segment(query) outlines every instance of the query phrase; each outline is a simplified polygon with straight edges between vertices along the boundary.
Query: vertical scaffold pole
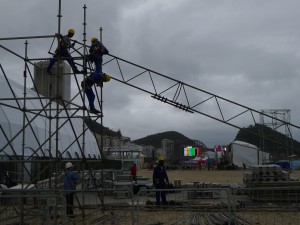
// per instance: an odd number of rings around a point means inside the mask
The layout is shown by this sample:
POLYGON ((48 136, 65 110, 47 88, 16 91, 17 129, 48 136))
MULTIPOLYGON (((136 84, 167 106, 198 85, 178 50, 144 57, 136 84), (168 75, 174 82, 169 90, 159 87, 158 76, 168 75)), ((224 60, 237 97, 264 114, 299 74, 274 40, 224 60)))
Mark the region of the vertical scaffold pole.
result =
MULTIPOLYGON (((26 86, 27 80, 26 65, 28 57, 27 55, 28 45, 27 39, 24 44, 25 44, 25 48, 24 69, 23 75, 24 79, 24 90, 23 95, 24 99, 23 104, 23 127, 25 127, 26 117, 26 92, 26 86)), ((25 131, 23 131, 22 134, 22 154, 21 161, 22 159, 21 168, 21 177, 22 183, 21 181, 22 188, 23 190, 24 186, 24 180, 25 164, 25 139, 26 141, 25 131)), ((21 218, 20 216, 21 221, 20 221, 22 225, 24 222, 24 203, 25 202, 21 201, 21 218)))
MULTIPOLYGON (((100 144, 101 152, 102 168, 101 183, 104 184, 104 162, 105 160, 103 140, 103 85, 101 85, 100 88, 100 111, 102 115, 100 119, 101 121, 101 146, 100 144)), ((102 27, 100 27, 100 41, 102 44, 102 27)), ((104 201, 103 200, 102 205, 104 205, 104 201)), ((101 66, 102 68, 102 65, 101 66)))
MULTIPOLYGON (((84 8, 84 12, 83 33, 83 59, 84 79, 87 74, 86 56, 86 24, 87 26, 86 19, 86 12, 87 8, 85 4, 84 3, 83 10, 84 8)), ((82 152, 82 156, 84 160, 85 154, 85 122, 83 119, 83 139, 82 152)), ((81 211, 83 220, 84 222, 85 214, 85 209, 83 206, 81 211)), ((82 200, 82 205, 85 205, 85 194, 83 191, 82 200)), ((85 163, 82 163, 82 171, 85 171, 85 163)), ((83 118, 85 118, 85 110, 83 110, 83 118)), ((83 96, 83 102, 85 102, 85 93, 83 96)), ((82 183, 82 189, 84 189, 85 188, 83 182, 82 183)), ((91 173, 93 172, 91 171, 90 171, 91 173)))
MULTIPOLYGON (((56 159, 58 158, 59 142, 58 144, 59 136, 59 113, 59 97, 58 99, 59 93, 59 84, 60 86, 59 79, 59 61, 57 61, 57 72, 55 77, 56 91, 55 95, 56 103, 56 118, 55 123, 56 121, 55 136, 55 157, 56 159)), ((61 0, 59 0, 58 19, 58 34, 61 34, 61 16, 62 18, 61 11, 61 0)), ((58 174, 56 171, 60 169, 59 167, 59 163, 58 165, 56 160, 55 160, 53 165, 55 174, 57 174, 54 176, 58 176, 58 174)), ((58 186, 57 179, 56 178, 54 184, 56 189, 58 186)), ((58 46, 60 46, 59 44, 58 46)), ((51 110, 50 111, 51 113, 51 110)))

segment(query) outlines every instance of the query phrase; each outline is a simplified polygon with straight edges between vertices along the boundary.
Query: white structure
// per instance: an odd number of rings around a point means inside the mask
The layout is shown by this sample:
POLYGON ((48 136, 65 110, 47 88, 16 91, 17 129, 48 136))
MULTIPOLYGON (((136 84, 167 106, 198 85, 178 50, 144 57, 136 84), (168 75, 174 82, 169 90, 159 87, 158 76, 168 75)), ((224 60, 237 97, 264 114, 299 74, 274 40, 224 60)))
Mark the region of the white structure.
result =
POLYGON ((167 159, 165 159, 167 162, 172 164, 176 158, 176 155, 174 153, 174 141, 168 139, 165 139, 161 140, 161 154, 167 159))
MULTIPOLYGON (((68 65, 64 62, 59 63, 55 63, 51 70, 53 74, 49 75, 46 70, 49 63, 49 61, 42 61, 35 63, 34 72, 34 81, 36 85, 37 92, 43 95, 44 96, 49 98, 57 96, 57 95, 62 97, 62 99, 66 101, 70 101, 71 97, 71 69, 69 65, 68 65), (57 72, 58 76, 55 75, 57 72)), ((69 105, 66 107, 69 108, 69 105)))
MULTIPOLYGON (((87 129, 83 140, 82 134, 83 128, 83 120, 79 117, 69 118, 64 109, 59 112, 60 119, 58 121, 54 119, 49 119, 49 115, 55 115, 55 111, 48 110, 45 106, 49 103, 49 99, 40 99, 36 92, 29 89, 25 89, 26 95, 26 100, 22 99, 24 95, 24 87, 14 81, 10 80, 8 84, 4 77, 0 75, 0 123, 1 127, 0 134, 0 155, 15 156, 25 155, 26 157, 37 156, 41 157, 46 156, 58 157, 60 155, 67 158, 76 158, 81 157, 83 153, 87 158, 99 158, 100 155, 96 141, 92 133, 87 129), (52 136, 49 135, 49 130, 56 133, 52 136), (23 107, 27 109, 25 112, 22 111, 23 107), (84 142, 84 148, 81 147, 84 142)), ((55 109, 56 104, 52 102, 52 108, 55 109)))
POLYGON ((229 152, 230 156, 229 157, 232 161, 232 163, 242 168, 244 163, 247 166, 261 165, 266 163, 269 162, 269 153, 264 152, 260 151, 258 147, 256 146, 245 142, 239 141, 235 141, 231 143, 231 152, 229 152))

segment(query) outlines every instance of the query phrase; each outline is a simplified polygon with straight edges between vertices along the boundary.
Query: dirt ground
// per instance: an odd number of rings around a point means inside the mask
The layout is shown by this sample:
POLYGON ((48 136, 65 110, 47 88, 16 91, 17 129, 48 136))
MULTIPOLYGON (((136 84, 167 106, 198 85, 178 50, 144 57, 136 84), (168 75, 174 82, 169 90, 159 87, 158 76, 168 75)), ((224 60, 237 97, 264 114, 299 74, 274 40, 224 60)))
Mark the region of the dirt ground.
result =
MULTIPOLYGON (((86 217, 81 217, 80 211, 77 212, 78 216, 64 224, 81 225, 112 224, 127 225, 131 224, 144 225, 166 225, 171 224, 175 225, 204 224, 222 224, 220 223, 204 223, 204 217, 211 217, 214 215, 218 217, 225 217, 227 210, 222 208, 218 211, 211 211, 211 212, 204 207, 206 200, 200 200, 202 201, 200 205, 194 205, 194 207, 200 207, 198 210, 191 207, 192 210, 184 210, 179 207, 176 211, 172 206, 166 208, 158 206, 141 207, 138 211, 130 208, 124 208, 123 210, 111 208, 108 207, 106 210, 98 210, 96 207, 86 211, 86 217), (199 220, 196 224, 195 220, 199 220)), ((243 182, 243 170, 175 170, 167 170, 170 182, 174 183, 174 179, 181 180, 181 184, 196 182, 218 183, 223 184, 233 183, 242 184, 243 182)), ((300 212, 297 209, 287 212, 286 209, 273 211, 260 209, 258 210, 253 210, 249 209, 242 210, 235 212, 235 217, 247 222, 235 223, 233 224, 262 225, 283 225, 287 224, 292 225, 299 225, 300 212)), ((138 177, 144 177, 152 179, 153 170, 143 169, 137 171, 138 177)), ((300 179, 300 171, 293 171, 290 176, 295 179, 300 179)), ((218 201, 218 199, 214 200, 211 201, 218 201)))
MULTIPOLYGON (((239 184, 243 184, 243 170, 167 170, 168 175, 170 182, 174 183, 174 180, 177 179, 181 180, 181 184, 196 182, 201 182, 227 184, 232 184, 234 183, 239 184)), ((242 223, 238 223, 236 224, 270 225, 283 225, 287 224, 294 225, 300 225, 299 221, 300 212, 296 209, 292 211, 287 212, 286 210, 282 211, 280 209, 274 212, 267 210, 253 210, 255 211, 247 210, 236 213, 238 214, 235 215, 243 219, 248 222, 242 223)), ((153 224, 154 219, 152 218, 157 218, 157 215, 161 215, 157 211, 156 214, 152 214, 148 213, 145 217, 141 216, 140 218, 143 218, 143 222, 140 224, 153 224), (146 220, 147 217, 151 218, 147 223, 146 220)), ((143 169, 138 171, 138 176, 152 178, 152 170, 143 169)), ((182 218, 186 217, 185 212, 179 211, 174 214, 168 213, 169 216, 167 220, 162 219, 160 220, 165 222, 162 224, 169 224, 168 219, 170 222, 171 216, 176 216, 181 215, 182 218)), ((289 174, 291 178, 300 180, 300 171, 294 171, 289 174)), ((177 224, 196 224, 185 221, 177 224)), ((197 218, 197 215, 192 215, 197 218)), ((198 224, 204 224, 203 222, 198 224)), ((198 213, 201 214, 201 211, 198 213)))
MULTIPOLYGON (((177 179, 181 180, 181 184, 184 184, 194 182, 200 182, 215 183, 226 184, 233 183, 242 184, 243 182, 243 170, 167 170, 168 177, 170 182, 174 183, 174 180, 177 179)), ((153 171, 147 169, 137 170, 137 176, 147 177, 151 179, 152 179, 152 175, 153 171)), ((298 179, 300 180, 300 171, 293 171, 290 175, 291 178, 298 179)))

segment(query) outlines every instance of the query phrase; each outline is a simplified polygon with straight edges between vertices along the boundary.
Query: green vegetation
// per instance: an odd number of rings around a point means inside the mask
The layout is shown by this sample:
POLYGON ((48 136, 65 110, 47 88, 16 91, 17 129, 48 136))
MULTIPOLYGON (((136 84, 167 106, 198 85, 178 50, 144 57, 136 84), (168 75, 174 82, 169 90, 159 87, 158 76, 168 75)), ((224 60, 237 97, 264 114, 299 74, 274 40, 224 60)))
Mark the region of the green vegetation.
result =
MULTIPOLYGON (((256 126, 250 126, 246 128, 239 130, 236 136, 235 140, 246 142, 252 144, 265 151, 271 154, 275 160, 277 158, 279 159, 286 158, 287 155, 295 154, 300 156, 300 143, 273 129, 269 127, 259 124, 254 125, 256 126)), ((178 150, 183 149, 184 146, 195 145, 195 142, 187 137, 175 131, 166 131, 168 132, 159 133, 147 136, 143 138, 132 141, 134 143, 138 145, 147 146, 153 146, 156 148, 161 148, 161 141, 164 139, 168 139, 174 141, 174 151, 178 150)), ((89 119, 85 117, 84 121, 91 131, 100 134, 103 128, 102 132, 104 135, 108 135, 112 137, 121 137, 122 135, 120 130, 115 132, 106 127, 102 126, 94 120, 89 119)))
POLYGON ((236 136, 235 140, 246 142, 254 145, 263 150, 264 150, 272 155, 274 159, 278 158, 279 159, 285 158, 287 155, 296 154, 300 154, 300 143, 273 129, 264 125, 258 124, 254 126, 250 126, 239 131, 236 136))
POLYGON ((164 139, 166 139, 174 141, 174 151, 182 151, 185 146, 192 145, 193 145, 194 147, 195 143, 194 141, 175 131, 169 131, 165 132, 156 134, 150 135, 146 137, 133 141, 133 143, 144 146, 150 145, 155 147, 156 148, 161 148, 161 141, 164 139))

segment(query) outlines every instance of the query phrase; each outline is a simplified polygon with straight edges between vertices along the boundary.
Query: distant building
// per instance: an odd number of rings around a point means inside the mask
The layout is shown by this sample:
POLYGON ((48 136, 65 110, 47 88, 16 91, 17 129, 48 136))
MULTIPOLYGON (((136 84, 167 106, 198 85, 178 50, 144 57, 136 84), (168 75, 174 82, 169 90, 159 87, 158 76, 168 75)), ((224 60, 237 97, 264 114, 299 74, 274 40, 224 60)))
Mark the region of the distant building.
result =
POLYGON ((153 146, 149 145, 150 146, 144 146, 142 153, 147 157, 149 157, 153 160, 157 159, 156 158, 156 150, 153 146))
POLYGON ((175 162, 179 160, 178 156, 175 152, 174 147, 174 141, 167 139, 163 139, 161 142, 161 151, 162 155, 166 158, 165 160, 168 164, 172 164, 177 163, 175 162))
POLYGON ((145 147, 132 143, 129 137, 125 137, 121 135, 119 136, 114 136, 104 135, 102 139, 100 133, 96 133, 96 138, 99 146, 101 146, 101 142, 103 139, 103 151, 105 156, 110 159, 121 160, 123 169, 129 169, 131 165, 132 161, 136 163, 138 168, 143 168, 143 162, 144 156, 143 152, 145 147))

